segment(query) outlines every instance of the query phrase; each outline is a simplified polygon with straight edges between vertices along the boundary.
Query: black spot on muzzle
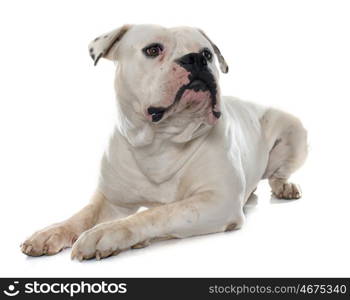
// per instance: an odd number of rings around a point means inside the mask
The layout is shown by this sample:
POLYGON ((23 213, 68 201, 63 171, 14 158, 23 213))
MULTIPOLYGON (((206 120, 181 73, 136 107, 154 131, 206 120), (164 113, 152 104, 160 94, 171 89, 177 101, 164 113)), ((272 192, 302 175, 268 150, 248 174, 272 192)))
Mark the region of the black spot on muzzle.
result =
POLYGON ((152 117, 152 122, 157 122, 162 119, 162 118, 164 114, 167 109, 162 107, 152 107, 152 106, 148 108, 148 112, 152 117))

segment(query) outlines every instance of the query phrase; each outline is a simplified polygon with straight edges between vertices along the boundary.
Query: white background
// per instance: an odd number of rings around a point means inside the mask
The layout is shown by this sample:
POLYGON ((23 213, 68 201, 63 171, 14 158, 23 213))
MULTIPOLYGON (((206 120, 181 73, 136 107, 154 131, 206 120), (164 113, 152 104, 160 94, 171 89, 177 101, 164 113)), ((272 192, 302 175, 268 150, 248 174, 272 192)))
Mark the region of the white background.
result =
POLYGON ((14 1, 1 1, 0 8, 0 193, 1 197, 0 218, 1 241, 0 254, 0 276, 259 276, 350 276, 349 245, 350 212, 349 169, 350 33, 350 7, 348 1, 192 1, 186 0, 164 1, 14 1), (303 187, 304 195, 300 201, 271 201, 269 189, 265 181, 259 187, 257 204, 250 207, 245 226, 240 231, 159 243, 142 250, 132 250, 102 261, 71 262, 69 249, 53 257, 29 258, 20 252, 19 245, 28 235, 45 226, 68 217, 86 203, 95 187, 100 159, 114 122, 113 63, 103 60, 95 68, 87 52, 87 43, 97 36, 125 23, 158 23, 165 26, 190 25, 203 28, 222 51, 230 67, 229 74, 220 76, 223 94, 237 96, 263 104, 282 108, 300 117, 309 132, 310 153, 307 162, 293 179, 303 187))

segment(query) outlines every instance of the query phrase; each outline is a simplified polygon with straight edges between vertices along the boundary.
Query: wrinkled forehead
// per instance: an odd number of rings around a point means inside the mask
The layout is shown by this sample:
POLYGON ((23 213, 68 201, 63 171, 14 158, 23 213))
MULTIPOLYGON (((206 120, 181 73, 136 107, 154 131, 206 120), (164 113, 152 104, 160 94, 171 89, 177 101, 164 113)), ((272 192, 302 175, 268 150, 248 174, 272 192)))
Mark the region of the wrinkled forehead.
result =
POLYGON ((125 35, 123 39, 123 48, 137 48, 141 49, 146 46, 152 43, 159 43, 163 44, 165 48, 170 48, 178 53, 197 52, 205 47, 211 49, 211 46, 209 42, 197 29, 189 27, 181 27, 167 28, 156 25, 136 25, 129 30, 125 35))
POLYGON ((183 50, 184 51, 186 50, 190 52, 199 52, 197 51, 204 49, 202 48, 207 48, 211 49, 211 46, 209 41, 202 35, 198 29, 189 27, 177 27, 170 29, 170 30, 176 40, 177 44, 177 47, 179 51, 183 50))

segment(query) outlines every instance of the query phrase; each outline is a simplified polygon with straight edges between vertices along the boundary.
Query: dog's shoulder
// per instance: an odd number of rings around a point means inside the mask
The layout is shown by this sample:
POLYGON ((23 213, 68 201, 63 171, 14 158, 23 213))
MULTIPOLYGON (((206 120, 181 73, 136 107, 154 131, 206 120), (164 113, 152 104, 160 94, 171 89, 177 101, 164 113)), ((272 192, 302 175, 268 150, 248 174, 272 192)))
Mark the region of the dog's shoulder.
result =
POLYGON ((251 124, 260 123, 261 119, 269 108, 259 104, 237 98, 238 97, 224 96, 222 99, 222 105, 223 103, 225 117, 236 122, 241 122, 245 123, 247 122, 251 124))

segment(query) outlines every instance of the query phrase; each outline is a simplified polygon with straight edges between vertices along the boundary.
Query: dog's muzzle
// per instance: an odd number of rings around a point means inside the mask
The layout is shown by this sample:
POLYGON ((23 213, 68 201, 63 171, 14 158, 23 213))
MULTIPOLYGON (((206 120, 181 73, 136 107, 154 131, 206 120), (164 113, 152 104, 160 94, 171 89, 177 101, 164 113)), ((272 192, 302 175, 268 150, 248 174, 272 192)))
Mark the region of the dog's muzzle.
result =
POLYGON ((148 108, 148 112, 152 117, 152 122, 157 122, 161 120, 166 112, 179 102, 186 90, 192 90, 195 92, 209 92, 210 96, 212 112, 213 116, 217 119, 221 116, 221 112, 214 110, 217 103, 217 85, 214 76, 208 68, 208 64, 207 60, 202 53, 189 53, 179 58, 175 62, 189 72, 189 83, 186 84, 180 87, 176 94, 173 102, 170 106, 166 107, 156 107, 152 106, 148 108))

